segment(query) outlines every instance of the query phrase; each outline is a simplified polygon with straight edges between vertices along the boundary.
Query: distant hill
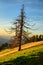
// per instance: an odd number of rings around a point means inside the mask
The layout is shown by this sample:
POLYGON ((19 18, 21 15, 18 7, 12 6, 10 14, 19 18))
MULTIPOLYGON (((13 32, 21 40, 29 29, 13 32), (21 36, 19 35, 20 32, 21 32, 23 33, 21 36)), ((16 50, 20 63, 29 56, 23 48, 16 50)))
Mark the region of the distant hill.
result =
POLYGON ((0 43, 4 43, 8 42, 10 38, 6 36, 0 36, 0 43))

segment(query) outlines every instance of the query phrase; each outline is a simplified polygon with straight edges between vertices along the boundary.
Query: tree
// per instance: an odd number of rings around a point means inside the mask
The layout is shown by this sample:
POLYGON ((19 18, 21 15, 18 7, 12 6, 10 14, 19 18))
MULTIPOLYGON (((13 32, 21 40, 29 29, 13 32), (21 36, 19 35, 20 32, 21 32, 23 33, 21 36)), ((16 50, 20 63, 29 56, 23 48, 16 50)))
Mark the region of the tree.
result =
MULTIPOLYGON (((13 26, 11 27, 11 31, 13 31, 14 32, 15 31, 16 35, 14 36, 13 44, 15 43, 15 44, 18 44, 19 47, 19 49, 18 49, 20 51, 21 50, 22 39, 23 39, 23 37, 24 37, 29 40, 28 38, 28 36, 30 33, 28 33, 28 30, 32 28, 30 26, 34 26, 34 25, 29 25, 29 23, 25 22, 25 19, 26 17, 25 17, 25 13, 24 13, 24 5, 22 6, 21 13, 18 19, 16 19, 16 21, 13 23, 13 26)), ((11 45, 12 46, 12 45, 11 45)), ((14 46, 14 45, 13 45, 14 46)))
POLYGON ((35 41, 38 41, 38 35, 35 36, 35 41))
POLYGON ((43 40, 42 39, 42 35, 39 35, 39 41, 43 40))
POLYGON ((42 36, 42 41, 43 39, 43 34, 42 36))

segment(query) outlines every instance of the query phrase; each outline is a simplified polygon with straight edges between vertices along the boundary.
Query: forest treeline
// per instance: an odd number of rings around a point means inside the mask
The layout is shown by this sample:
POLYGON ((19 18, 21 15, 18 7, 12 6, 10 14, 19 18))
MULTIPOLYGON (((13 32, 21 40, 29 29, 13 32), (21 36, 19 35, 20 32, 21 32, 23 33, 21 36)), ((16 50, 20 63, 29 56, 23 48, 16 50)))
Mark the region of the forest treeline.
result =
MULTIPOLYGON (((35 35, 31 37, 27 37, 29 38, 24 40, 25 41, 24 44, 32 42, 43 41, 43 35, 35 35)), ((9 47, 9 43, 3 43, 5 44, 0 44, 0 51, 5 49, 9 48, 8 45, 9 47)))
POLYGON ((42 41, 43 39, 43 35, 33 35, 33 36, 28 38, 30 39, 26 42, 30 43, 28 42, 33 42, 42 41))

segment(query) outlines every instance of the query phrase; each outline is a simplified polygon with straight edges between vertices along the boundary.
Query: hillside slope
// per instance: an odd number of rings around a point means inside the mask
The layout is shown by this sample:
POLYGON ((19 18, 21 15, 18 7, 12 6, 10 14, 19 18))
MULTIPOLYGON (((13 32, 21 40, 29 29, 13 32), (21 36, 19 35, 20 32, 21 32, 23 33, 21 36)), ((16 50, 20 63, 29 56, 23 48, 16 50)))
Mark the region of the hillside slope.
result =
POLYGON ((0 57, 0 65, 43 65, 43 44, 39 44, 41 45, 37 45, 23 50, 16 52, 11 53, 2 57, 0 57))
MULTIPOLYGON (((43 45, 43 41, 39 41, 41 42, 34 42, 25 44, 21 46, 21 50, 22 49, 30 48, 36 46, 43 45)), ((2 57, 10 54, 18 51, 18 47, 11 49, 7 49, 1 52, 0 53, 0 57, 2 57)))

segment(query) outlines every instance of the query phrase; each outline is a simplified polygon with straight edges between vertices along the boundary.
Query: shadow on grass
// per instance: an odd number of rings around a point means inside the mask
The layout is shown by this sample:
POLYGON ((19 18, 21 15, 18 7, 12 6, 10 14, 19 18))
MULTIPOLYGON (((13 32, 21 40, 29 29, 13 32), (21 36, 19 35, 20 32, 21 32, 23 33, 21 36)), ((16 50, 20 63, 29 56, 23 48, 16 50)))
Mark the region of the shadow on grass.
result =
POLYGON ((39 52, 37 55, 33 54, 32 54, 29 56, 22 56, 12 60, 1 63, 0 64, 1 65, 43 65, 43 52, 39 52))

